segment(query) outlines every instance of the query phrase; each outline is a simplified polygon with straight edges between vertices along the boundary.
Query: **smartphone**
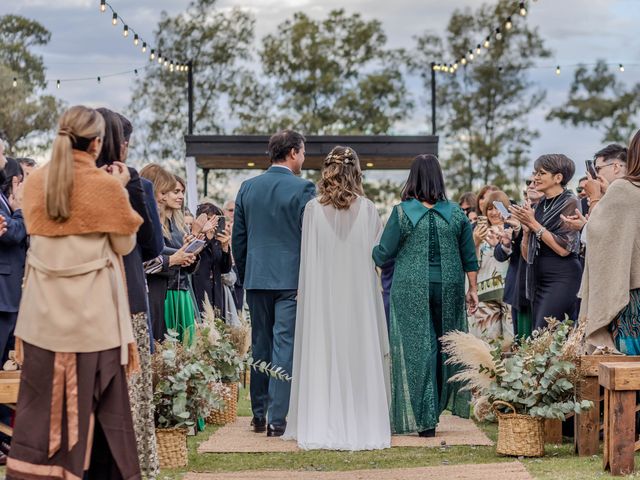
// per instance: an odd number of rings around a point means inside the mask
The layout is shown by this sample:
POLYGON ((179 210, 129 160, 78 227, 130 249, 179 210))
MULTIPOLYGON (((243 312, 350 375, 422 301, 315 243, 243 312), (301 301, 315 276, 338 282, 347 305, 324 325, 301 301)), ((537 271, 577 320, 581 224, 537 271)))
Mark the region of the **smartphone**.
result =
POLYGON ((592 160, 587 160, 585 161, 586 169, 587 171, 592 178, 595 179, 597 178, 597 173, 594 165, 594 161, 592 160))
POLYGON ((226 226, 225 216, 221 215, 219 217, 217 226, 216 231, 216 235, 223 233, 224 233, 226 226))
POLYGON ((206 243, 206 241, 197 239, 193 239, 190 243, 185 250, 185 253, 190 253, 195 254, 199 252, 204 246, 206 243))
POLYGON ((477 225, 487 225, 488 223, 488 219, 486 216, 482 216, 482 215, 477 217, 477 225))
POLYGON ((493 201, 494 206, 500 213, 505 220, 509 218, 511 214, 502 202, 498 201, 493 201))

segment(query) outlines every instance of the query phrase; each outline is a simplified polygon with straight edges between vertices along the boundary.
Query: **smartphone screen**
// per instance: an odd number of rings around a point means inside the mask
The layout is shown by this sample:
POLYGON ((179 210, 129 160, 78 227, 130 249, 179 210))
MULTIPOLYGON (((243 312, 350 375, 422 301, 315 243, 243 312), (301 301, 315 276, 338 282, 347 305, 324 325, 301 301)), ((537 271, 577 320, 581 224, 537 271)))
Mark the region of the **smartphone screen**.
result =
POLYGON ((218 222, 216 230, 216 234, 219 234, 224 233, 226 224, 224 216, 220 216, 218 222))
POLYGON ((508 219, 511 215, 511 214, 507 209, 502 202, 498 201, 494 201, 493 203, 494 207, 498 210, 504 219, 508 219))
POLYGON ((595 169, 593 160, 586 160, 585 163, 587 172, 588 172, 590 176, 594 179, 597 177, 597 173, 595 169))

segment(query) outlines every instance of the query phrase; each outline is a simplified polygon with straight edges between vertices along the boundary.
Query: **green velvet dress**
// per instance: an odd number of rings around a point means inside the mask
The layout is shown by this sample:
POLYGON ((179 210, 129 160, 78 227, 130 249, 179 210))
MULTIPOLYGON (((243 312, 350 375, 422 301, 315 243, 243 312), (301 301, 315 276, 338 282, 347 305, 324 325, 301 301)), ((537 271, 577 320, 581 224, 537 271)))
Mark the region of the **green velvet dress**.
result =
POLYGON ((432 208, 427 208, 416 200, 408 200, 395 207, 385 228, 379 245, 374 248, 373 257, 378 267, 395 257, 395 268, 390 297, 391 405, 390 415, 393 432, 399 434, 435 429, 442 410, 449 409, 454 414, 465 418, 469 417, 469 393, 460 391, 458 386, 447 381, 457 371, 454 366, 445 365, 446 357, 442 352, 438 337, 451 330, 467 331, 465 304, 465 272, 478 271, 478 266, 470 223, 462 210, 452 202, 440 201, 432 208))

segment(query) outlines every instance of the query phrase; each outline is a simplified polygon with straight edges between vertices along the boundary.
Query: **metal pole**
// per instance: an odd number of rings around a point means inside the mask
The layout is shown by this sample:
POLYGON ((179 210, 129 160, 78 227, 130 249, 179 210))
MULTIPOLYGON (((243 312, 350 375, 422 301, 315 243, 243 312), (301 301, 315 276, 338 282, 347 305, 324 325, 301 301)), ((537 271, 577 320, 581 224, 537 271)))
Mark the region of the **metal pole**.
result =
POLYGON ((193 134, 194 120, 194 98, 193 69, 193 62, 191 59, 188 64, 188 134, 191 135, 193 134))
POLYGON ((433 61, 430 65, 431 73, 431 107, 432 115, 431 113, 432 125, 432 135, 436 136, 436 87, 435 64, 433 61))
POLYGON ((208 193, 208 183, 209 169, 207 168, 208 169, 204 169, 204 186, 203 191, 204 197, 207 197, 208 193))

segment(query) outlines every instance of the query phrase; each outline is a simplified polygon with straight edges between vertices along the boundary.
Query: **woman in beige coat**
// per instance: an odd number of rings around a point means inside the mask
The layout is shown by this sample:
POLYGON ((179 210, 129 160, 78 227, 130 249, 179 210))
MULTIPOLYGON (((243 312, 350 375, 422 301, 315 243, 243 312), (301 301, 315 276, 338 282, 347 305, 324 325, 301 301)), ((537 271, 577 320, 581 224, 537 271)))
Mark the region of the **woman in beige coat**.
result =
POLYGON ((131 325, 122 264, 122 255, 129 253, 135 245, 135 233, 143 220, 131 209, 124 186, 128 180, 128 171, 122 164, 114 164, 109 171, 97 169, 95 162, 102 145, 104 122, 100 114, 92 109, 76 105, 64 113, 60 120, 50 163, 32 174, 25 185, 23 211, 31 243, 28 255, 22 300, 15 333, 24 361, 11 451, 7 466, 7 478, 21 479, 38 477, 81 479, 87 470, 90 478, 137 479, 140 475, 126 382, 125 369, 136 369, 137 355, 131 325))

